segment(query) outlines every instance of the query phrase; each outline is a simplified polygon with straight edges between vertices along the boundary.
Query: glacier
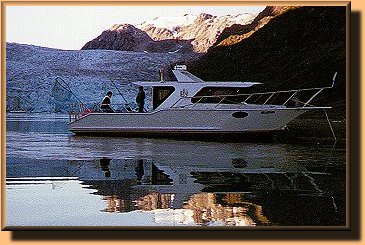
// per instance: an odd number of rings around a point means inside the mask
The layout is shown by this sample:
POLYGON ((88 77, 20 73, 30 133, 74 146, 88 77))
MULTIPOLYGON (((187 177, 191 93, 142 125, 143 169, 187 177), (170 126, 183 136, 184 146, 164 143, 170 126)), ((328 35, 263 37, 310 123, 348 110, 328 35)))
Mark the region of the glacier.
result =
MULTIPOLYGON (((129 102, 132 108, 136 107, 135 102, 135 97, 137 93, 137 87, 131 83, 135 81, 159 81, 159 69, 169 70, 170 66, 176 63, 187 62, 198 57, 193 54, 169 53, 152 53, 106 50, 63 50, 16 43, 6 43, 6 112, 17 111, 44 113, 68 113, 69 104, 76 103, 79 98, 90 110, 95 104, 100 102, 108 90, 113 91, 112 103, 115 109, 126 103, 124 97, 129 102), (65 81, 66 85, 61 86, 55 81, 58 77, 65 81), (66 90, 67 85, 72 92, 66 90)), ((146 108, 151 110, 151 90, 146 88, 146 108)), ((163 75, 167 79, 175 79, 167 72, 163 75)))

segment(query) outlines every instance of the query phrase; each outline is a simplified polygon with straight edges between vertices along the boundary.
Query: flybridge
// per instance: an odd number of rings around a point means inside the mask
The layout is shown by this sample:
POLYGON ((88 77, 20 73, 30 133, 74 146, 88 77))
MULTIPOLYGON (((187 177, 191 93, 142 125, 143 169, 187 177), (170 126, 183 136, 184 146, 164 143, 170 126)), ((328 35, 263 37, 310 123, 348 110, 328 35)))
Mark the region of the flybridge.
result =
POLYGON ((228 81, 205 81, 201 79, 187 71, 186 65, 175 65, 172 71, 178 81, 168 81, 162 80, 158 82, 152 81, 136 81, 132 83, 139 86, 158 87, 165 86, 172 86, 179 87, 183 86, 188 85, 189 89, 196 88, 200 88, 209 86, 210 87, 249 87, 260 84, 262 83, 254 82, 228 81))
POLYGON ((226 86, 233 87, 249 87, 258 84, 262 84, 260 83, 254 82, 250 82, 230 81, 205 81, 201 79, 187 71, 187 69, 186 65, 175 65, 173 70, 172 71, 176 78, 179 83, 205 83, 200 86, 207 86, 207 83, 209 83, 209 86, 218 87, 228 87, 226 86))
POLYGON ((170 86, 174 86, 177 90, 181 88, 189 91, 189 94, 195 94, 200 89, 204 87, 229 87, 234 88, 239 87, 243 88, 255 86, 262 83, 252 82, 230 81, 205 81, 201 79, 187 71, 187 65, 175 65, 172 71, 178 81, 166 81, 162 80, 158 82, 150 81, 137 81, 132 83, 139 86, 157 87, 170 86))
POLYGON ((188 72, 187 73, 187 69, 186 65, 176 65, 173 70, 173 72, 175 76, 179 82, 204 82, 203 80, 199 78, 188 72))

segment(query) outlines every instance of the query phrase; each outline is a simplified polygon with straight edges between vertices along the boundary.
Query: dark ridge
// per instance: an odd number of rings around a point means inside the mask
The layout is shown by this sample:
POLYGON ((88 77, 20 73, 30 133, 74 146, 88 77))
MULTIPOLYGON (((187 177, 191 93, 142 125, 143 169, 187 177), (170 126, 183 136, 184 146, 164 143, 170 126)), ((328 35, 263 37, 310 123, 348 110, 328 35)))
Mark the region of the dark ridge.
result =
POLYGON ((236 80, 256 82, 262 82, 265 90, 278 90, 330 86, 335 72, 338 72, 335 88, 327 91, 313 103, 317 105, 328 105, 333 106, 336 117, 345 118, 346 98, 346 7, 302 7, 290 10, 274 18, 270 22, 247 38, 236 44, 211 48, 204 56, 188 65, 188 70, 204 80, 236 80))
POLYGON ((216 42, 213 46, 217 45, 223 41, 230 42, 235 41, 233 40, 229 41, 230 38, 231 40, 231 35, 242 35, 250 32, 254 30, 256 29, 254 28, 259 28, 259 26, 265 24, 270 21, 270 19, 296 7, 286 6, 268 6, 262 11, 261 11, 251 23, 244 25, 238 24, 234 24, 231 26, 224 29, 221 34, 218 38, 216 42))

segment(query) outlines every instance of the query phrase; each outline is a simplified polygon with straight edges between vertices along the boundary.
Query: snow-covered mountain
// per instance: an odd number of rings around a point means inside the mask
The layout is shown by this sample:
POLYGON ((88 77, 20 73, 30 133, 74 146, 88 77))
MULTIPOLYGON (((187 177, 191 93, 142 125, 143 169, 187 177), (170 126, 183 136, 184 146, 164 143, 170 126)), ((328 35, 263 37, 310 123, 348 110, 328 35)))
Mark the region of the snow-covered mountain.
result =
POLYGON ((183 26, 185 26, 193 24, 193 23, 197 17, 196 15, 186 14, 182 16, 173 17, 163 16, 158 16, 154 18, 151 20, 145 21, 142 23, 136 26, 137 28, 142 29, 147 26, 153 26, 157 28, 161 28, 166 29, 172 32, 178 27, 183 26))
POLYGON ((248 13, 233 15, 215 16, 205 13, 197 15, 184 14, 185 15, 172 18, 163 16, 152 19, 154 20, 146 21, 134 27, 128 24, 115 25, 102 33, 102 34, 85 44, 82 49, 102 49, 121 50, 158 52, 191 52, 204 53, 215 43, 222 32, 227 28, 235 24, 243 25, 252 22, 257 15, 248 13), (143 33, 149 34, 149 40, 143 33), (123 28, 119 28, 121 25, 123 28))
MULTIPOLYGON (((189 60, 195 57, 179 54, 168 54, 120 51, 104 50, 91 50, 67 51, 13 43, 7 43, 6 48, 6 107, 7 111, 20 110, 35 112, 67 112, 69 103, 77 101, 76 96, 90 107, 95 103, 99 103, 108 90, 115 92, 112 100, 113 104, 126 103, 113 84, 115 84, 128 102, 134 103, 137 89, 131 82, 136 81, 151 81, 159 79, 159 69, 163 69, 174 63, 189 60), (59 77, 67 83, 62 86, 54 81, 59 77), (63 88, 69 86, 74 95, 63 88)), ((173 79, 168 74, 164 74, 165 79, 173 79)), ((151 91, 147 90, 147 97, 150 96, 151 91)), ((146 106, 150 106, 147 99, 146 106)))
POLYGON ((199 53, 203 53, 207 51, 207 49, 213 45, 224 29, 233 25, 234 24, 239 24, 243 25, 251 22, 256 16, 256 14, 240 14, 232 16, 231 15, 217 16, 203 13, 197 16, 191 15, 184 15, 183 17, 171 19, 160 17, 155 18, 153 21, 143 23, 136 27, 148 33, 150 37, 156 41, 159 41, 167 39, 190 40, 194 51, 199 53))

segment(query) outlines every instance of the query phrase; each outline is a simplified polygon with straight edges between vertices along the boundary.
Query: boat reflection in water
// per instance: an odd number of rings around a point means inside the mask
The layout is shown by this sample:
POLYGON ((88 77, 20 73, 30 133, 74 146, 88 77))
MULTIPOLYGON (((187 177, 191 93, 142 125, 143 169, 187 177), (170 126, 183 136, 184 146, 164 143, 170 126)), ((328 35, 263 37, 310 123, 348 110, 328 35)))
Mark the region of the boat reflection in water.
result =
MULTIPOLYGON (((92 194, 101 195, 106 202, 106 208, 102 211, 111 213, 118 212, 129 212, 137 210, 148 211, 153 211, 155 216, 155 223, 167 223, 172 222, 188 225, 199 224, 238 225, 252 226, 257 224, 264 225, 269 225, 269 221, 262 213, 262 207, 252 203, 244 201, 244 195, 241 193, 194 193, 194 189, 190 192, 184 188, 183 193, 179 193, 179 186, 201 186, 200 184, 189 181, 185 173, 177 176, 178 183, 174 183, 173 179, 163 171, 159 170, 154 163, 140 159, 136 160, 135 171, 135 176, 132 175, 125 179, 119 180, 87 180, 83 181, 89 188, 98 190, 92 194)), ((100 163, 103 172, 105 173, 105 162, 111 163, 111 159, 101 158, 100 163)), ((127 173, 131 173, 127 168, 128 164, 125 164, 123 169, 127 173)), ((108 177, 111 177, 109 172, 108 177)))
POLYGON ((274 168, 253 167, 242 158, 231 159, 230 168, 207 169, 202 166, 189 166, 161 163, 153 160, 139 159, 120 160, 103 158, 99 160, 100 173, 81 172, 79 177, 87 188, 95 190, 94 195, 102 196, 107 205, 102 212, 117 213, 124 213, 138 210, 153 213, 155 222, 163 224, 170 223, 182 225, 260 226, 277 225, 334 225, 338 222, 337 208, 333 197, 324 192, 321 188, 333 176, 329 173, 305 171, 295 172, 287 172, 274 168))

